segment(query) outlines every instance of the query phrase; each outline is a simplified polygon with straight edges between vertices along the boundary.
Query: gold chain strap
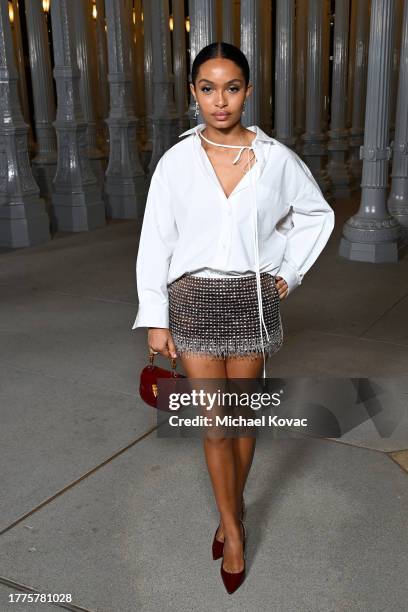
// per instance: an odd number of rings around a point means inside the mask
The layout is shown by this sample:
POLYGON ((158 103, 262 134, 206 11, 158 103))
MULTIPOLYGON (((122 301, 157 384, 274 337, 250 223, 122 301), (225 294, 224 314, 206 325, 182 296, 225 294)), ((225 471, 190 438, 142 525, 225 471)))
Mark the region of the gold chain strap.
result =
MULTIPOLYGON (((149 353, 148 356, 150 365, 154 365, 154 360, 155 354, 153 353, 149 353)), ((177 366, 177 361, 175 358, 171 358, 171 366, 173 370, 175 370, 177 366)))

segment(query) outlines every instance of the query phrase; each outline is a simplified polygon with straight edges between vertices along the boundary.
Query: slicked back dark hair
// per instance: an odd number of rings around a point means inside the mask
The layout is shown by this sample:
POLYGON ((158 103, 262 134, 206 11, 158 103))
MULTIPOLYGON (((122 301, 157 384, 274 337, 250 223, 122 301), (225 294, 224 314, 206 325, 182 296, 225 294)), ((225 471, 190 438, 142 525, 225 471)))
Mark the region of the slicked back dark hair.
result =
POLYGON ((224 58, 232 61, 241 69, 245 82, 246 86, 248 86, 250 75, 249 65, 246 57, 242 51, 238 47, 226 42, 214 42, 201 49, 194 59, 191 71, 191 80, 194 85, 201 65, 209 59, 224 58))

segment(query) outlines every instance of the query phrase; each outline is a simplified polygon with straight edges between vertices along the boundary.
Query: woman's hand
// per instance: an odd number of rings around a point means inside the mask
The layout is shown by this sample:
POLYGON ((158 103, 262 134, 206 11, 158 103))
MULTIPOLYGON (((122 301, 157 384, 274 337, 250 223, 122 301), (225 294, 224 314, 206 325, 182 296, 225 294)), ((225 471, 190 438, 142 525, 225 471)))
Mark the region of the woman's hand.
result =
POLYGON ((281 300, 287 297, 288 293, 288 285, 286 281, 280 276, 276 276, 277 283, 276 281, 276 287, 278 288, 279 296, 281 300))
POLYGON ((166 357, 175 358, 177 357, 176 348, 172 337, 169 329, 165 328, 148 328, 148 345, 151 352, 157 352, 161 354, 166 357))

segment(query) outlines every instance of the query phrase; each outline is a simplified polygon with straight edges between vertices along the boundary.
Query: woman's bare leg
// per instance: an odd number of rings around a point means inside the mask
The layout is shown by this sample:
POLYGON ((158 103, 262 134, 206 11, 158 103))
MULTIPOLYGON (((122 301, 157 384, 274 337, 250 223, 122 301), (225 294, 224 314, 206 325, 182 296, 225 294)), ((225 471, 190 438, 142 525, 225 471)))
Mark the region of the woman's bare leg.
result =
MULTIPOLYGON (((236 481, 237 477, 233 438, 225 437, 221 434, 205 436, 203 442, 206 461, 217 505, 225 533, 231 542, 229 549, 229 556, 225 560, 224 567, 226 571, 242 571, 242 541, 241 530, 238 517, 240 509, 237 504, 236 492, 237 488, 236 481)), ((185 357, 181 354, 180 359, 188 378, 216 378, 226 380, 225 360, 216 360, 203 357, 185 357)))
MULTIPOLYGON (((223 567, 227 571, 239 573, 243 568, 242 532, 239 520, 241 508, 241 499, 251 465, 255 447, 255 438, 208 437, 204 436, 204 449, 206 461, 220 515, 220 528, 216 537, 221 541, 225 538, 223 567)), ((215 360, 204 357, 185 357, 181 354, 180 359, 188 378, 254 378, 258 377, 262 367, 262 358, 254 360, 246 360, 230 358, 223 360, 215 360)))
MULTIPOLYGON (((244 489, 254 456, 256 441, 256 437, 238 437, 233 440, 234 456, 236 468, 236 502, 239 508, 239 513, 241 510, 241 502, 244 496, 244 489)), ((226 359, 226 366, 227 378, 258 378, 261 372, 263 363, 263 358, 251 360, 232 358, 226 359)), ((224 529, 222 521, 216 538, 222 542, 224 539, 224 529)))

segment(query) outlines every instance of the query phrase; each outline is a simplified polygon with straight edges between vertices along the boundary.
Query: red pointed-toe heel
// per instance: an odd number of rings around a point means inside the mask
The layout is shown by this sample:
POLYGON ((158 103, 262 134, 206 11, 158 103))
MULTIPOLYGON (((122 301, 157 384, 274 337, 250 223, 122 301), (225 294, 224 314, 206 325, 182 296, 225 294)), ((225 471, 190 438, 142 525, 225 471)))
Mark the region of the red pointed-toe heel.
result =
POLYGON ((221 576, 225 587, 228 593, 231 594, 235 592, 241 585, 245 579, 246 571, 245 553, 246 533, 245 527, 242 521, 240 521, 243 529, 243 554, 244 566, 242 571, 235 573, 227 572, 223 567, 223 563, 221 563, 221 576))
MULTIPOLYGON (((218 532, 219 526, 219 524, 215 533, 212 545, 212 550, 213 560, 216 560, 222 557, 223 555, 224 542, 222 540, 222 542, 216 539, 216 536, 218 532)), ((246 511, 244 499, 242 499, 241 519, 243 522, 246 511)))

